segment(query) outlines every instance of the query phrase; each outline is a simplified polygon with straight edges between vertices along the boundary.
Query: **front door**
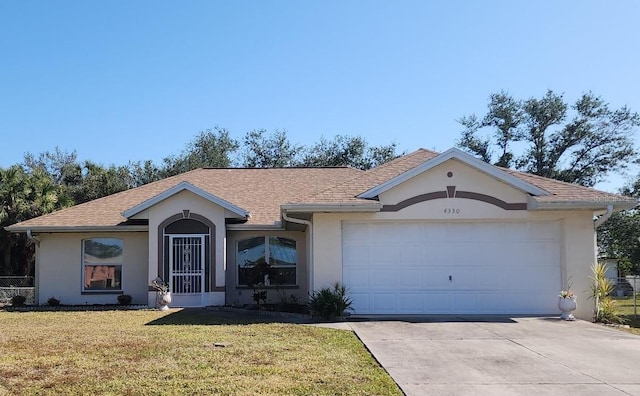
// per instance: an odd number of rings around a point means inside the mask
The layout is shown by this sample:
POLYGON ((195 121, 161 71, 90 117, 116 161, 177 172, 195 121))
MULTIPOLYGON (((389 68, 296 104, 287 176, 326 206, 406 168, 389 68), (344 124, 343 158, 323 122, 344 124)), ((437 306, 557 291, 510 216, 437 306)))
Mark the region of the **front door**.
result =
POLYGON ((170 236, 169 273, 169 284, 172 295, 172 306, 181 307, 198 306, 202 306, 202 297, 205 290, 205 237, 202 235, 181 235, 179 236, 170 236))

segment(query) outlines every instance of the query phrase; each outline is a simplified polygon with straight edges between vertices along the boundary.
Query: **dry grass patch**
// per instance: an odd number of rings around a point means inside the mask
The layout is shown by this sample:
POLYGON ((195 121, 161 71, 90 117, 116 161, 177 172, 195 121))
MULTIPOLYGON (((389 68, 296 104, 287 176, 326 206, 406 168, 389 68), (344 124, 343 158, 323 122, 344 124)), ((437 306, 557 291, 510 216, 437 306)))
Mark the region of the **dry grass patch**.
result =
POLYGON ((390 395, 401 394, 394 382, 377 364, 351 332, 282 323, 255 323, 218 318, 215 312, 203 310, 177 310, 166 312, 146 310, 142 311, 51 312, 0 312, 0 393, 19 394, 201 394, 248 395, 287 394, 350 395, 390 395), (214 347, 215 342, 226 343, 228 347, 214 347))
POLYGON ((629 325, 631 329, 624 329, 627 331, 640 335, 640 296, 636 297, 637 310, 638 316, 634 315, 634 303, 633 296, 628 296, 626 297, 617 297, 613 300, 615 300, 616 306, 619 310, 621 314, 625 319, 625 324, 629 325))

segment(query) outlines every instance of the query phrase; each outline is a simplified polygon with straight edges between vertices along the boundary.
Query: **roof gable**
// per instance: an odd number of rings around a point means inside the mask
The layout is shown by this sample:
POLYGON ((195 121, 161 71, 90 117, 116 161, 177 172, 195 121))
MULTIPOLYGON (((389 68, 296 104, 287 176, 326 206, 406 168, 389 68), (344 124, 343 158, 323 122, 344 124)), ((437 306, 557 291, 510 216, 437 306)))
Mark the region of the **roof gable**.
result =
POLYGON ((456 160, 509 185, 516 189, 528 194, 535 196, 547 196, 551 194, 543 189, 503 171, 498 168, 479 159, 456 148, 452 148, 433 158, 428 160, 417 166, 382 183, 373 187, 358 195, 359 198, 371 199, 414 177, 435 167, 449 160, 456 160))
POLYGON ((122 213, 124 217, 129 218, 183 191, 188 191, 201 197, 243 218, 249 217, 249 212, 225 200, 220 198, 215 195, 195 186, 187 181, 182 181, 176 185, 149 199, 127 210, 122 213))

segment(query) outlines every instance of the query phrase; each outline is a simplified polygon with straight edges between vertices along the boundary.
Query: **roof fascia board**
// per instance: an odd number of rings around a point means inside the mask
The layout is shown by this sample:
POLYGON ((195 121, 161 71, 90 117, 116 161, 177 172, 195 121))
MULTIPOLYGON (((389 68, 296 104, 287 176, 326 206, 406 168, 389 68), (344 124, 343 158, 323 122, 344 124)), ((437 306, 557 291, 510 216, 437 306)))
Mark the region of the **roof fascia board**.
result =
POLYGON ((183 181, 159 194, 129 209, 122 213, 125 218, 129 218, 161 202, 182 191, 189 191, 213 203, 218 205, 239 216, 245 218, 249 216, 249 212, 233 204, 199 188, 190 183, 183 181))
POLYGON ((303 204, 305 203, 297 204, 287 204, 281 205, 281 209, 288 212, 377 212, 382 208, 382 204, 377 201, 374 201, 363 204, 303 204))
POLYGON ((11 226, 5 227, 6 230, 12 232, 26 232, 28 229, 35 233, 65 233, 88 232, 145 232, 149 229, 147 225, 134 225, 130 226, 124 225, 125 226, 73 226, 65 227, 43 226, 35 226, 15 227, 11 226))
POLYGON ((434 158, 427 160, 422 164, 403 173, 385 182, 366 191, 357 197, 362 198, 371 199, 388 190, 414 177, 439 165, 451 159, 455 159, 521 191, 536 196, 547 196, 552 194, 540 188, 515 177, 475 157, 456 148, 452 148, 434 158))
POLYGON ((283 226, 279 223, 271 225, 265 224, 248 225, 244 224, 231 224, 225 226, 228 231, 280 231, 284 230, 283 226))
POLYGON ((613 205, 615 211, 620 211, 635 208, 638 204, 637 202, 627 201, 618 201, 612 202, 598 201, 594 202, 590 201, 575 201, 553 202, 540 202, 530 197, 528 201, 528 210, 575 210, 606 210, 608 205, 613 205))

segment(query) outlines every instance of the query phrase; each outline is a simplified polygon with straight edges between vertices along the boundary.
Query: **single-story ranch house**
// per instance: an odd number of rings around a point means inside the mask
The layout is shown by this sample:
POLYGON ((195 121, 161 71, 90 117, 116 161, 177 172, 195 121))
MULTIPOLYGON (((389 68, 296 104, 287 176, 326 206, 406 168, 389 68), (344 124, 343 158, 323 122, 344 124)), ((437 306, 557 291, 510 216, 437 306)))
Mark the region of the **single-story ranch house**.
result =
POLYGON ((605 220, 611 213, 636 206, 634 199, 490 165, 455 148, 441 154, 423 148, 366 172, 346 167, 238 169, 198 169, 6 227, 13 232, 26 232, 40 244, 36 250, 36 300, 42 305, 53 295, 65 304, 114 304, 118 294, 131 294, 134 303, 155 305, 157 295, 148 285, 158 276, 169 283, 173 298, 172 306, 240 305, 253 302, 249 278, 254 266, 267 264, 272 272, 262 280, 272 300, 283 294, 304 300, 310 292, 339 281, 348 286, 356 314, 558 314, 558 294, 571 281, 579 302, 576 316, 590 320, 593 302, 587 300, 592 266, 596 259, 595 222, 605 220))

